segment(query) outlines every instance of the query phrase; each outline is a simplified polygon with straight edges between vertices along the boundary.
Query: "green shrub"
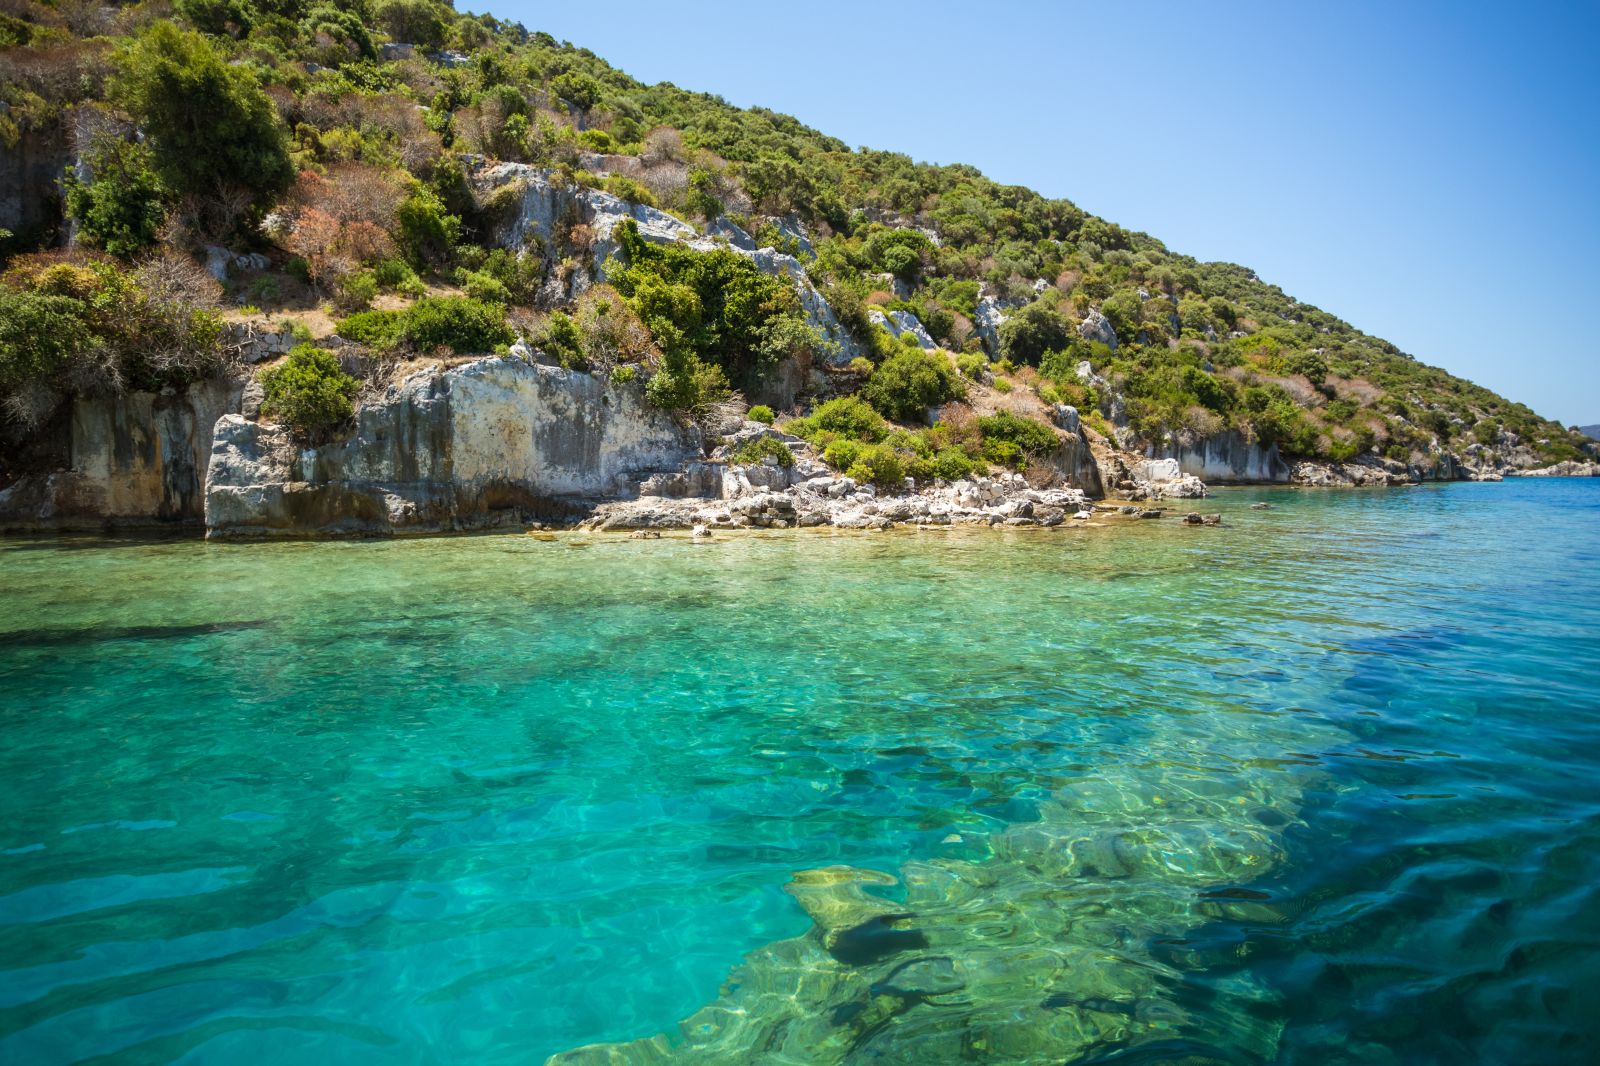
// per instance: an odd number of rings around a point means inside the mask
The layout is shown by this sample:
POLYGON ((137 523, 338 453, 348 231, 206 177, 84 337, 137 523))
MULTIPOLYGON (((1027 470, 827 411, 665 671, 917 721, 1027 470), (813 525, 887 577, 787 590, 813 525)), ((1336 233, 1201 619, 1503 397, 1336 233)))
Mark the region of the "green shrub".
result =
POLYGON ((501 281, 488 273, 480 271, 465 272, 461 278, 462 286, 467 295, 475 299, 500 303, 511 303, 511 293, 501 281))
POLYGON ((899 452, 885 444, 871 444, 862 446, 855 459, 846 471, 847 475, 860 482, 869 482, 880 487, 898 487, 906 478, 906 464, 899 452))
POLYGON ((944 353, 902 346, 878 367, 863 389, 862 394, 873 407, 888 417, 904 421, 921 418, 927 409, 964 395, 964 389, 944 353))
POLYGON ((771 407, 763 404, 758 404, 751 407, 747 413, 747 417, 751 420, 768 425, 772 424, 775 416, 771 407))
POLYGON ((989 365, 989 361, 986 355, 980 351, 964 352, 957 356, 957 368, 964 377, 977 382, 987 370, 989 365))
POLYGON ((1014 387, 1013 383, 1009 379, 1002 377, 995 377, 992 383, 992 387, 998 392, 1002 394, 1007 394, 1013 391, 1014 387))
POLYGON ((858 356, 853 358, 847 366, 847 369, 851 372, 864 377, 870 376, 874 370, 874 364, 868 359, 864 357, 858 356))
POLYGON ((791 467, 794 463, 793 453, 781 442, 771 437, 763 436, 746 442, 738 447, 729 457, 731 462, 741 465, 756 465, 766 458, 772 458, 782 467, 791 467))
POLYGON ((47 383, 79 353, 91 346, 92 336, 85 318, 87 309, 81 300, 62 295, 18 291, 0 285, 0 391, 10 391, 32 383, 47 383))
POLYGON ((487 353, 514 342, 515 334, 506 322, 504 306, 467 297, 424 297, 403 311, 363 311, 339 320, 335 327, 341 337, 382 350, 405 347, 420 353, 446 347, 457 353, 487 353))
POLYGON ((70 169, 63 183, 67 212, 78 224, 79 237, 89 245, 101 247, 113 255, 128 256, 155 242, 164 214, 164 191, 154 169, 153 156, 148 146, 104 135, 95 137, 87 161, 94 180, 85 184, 70 169))
POLYGON ((507 324, 503 306, 466 297, 424 297, 405 310, 400 339, 416 350, 425 352, 444 346, 461 353, 490 352, 515 340, 515 334, 507 324))
POLYGON ((839 438, 829 442, 823 450, 822 458, 829 466, 842 471, 847 470, 853 465, 865 446, 861 442, 846 438, 839 438))
POLYGON ((646 384, 646 398, 652 405, 665 409, 696 415, 725 400, 731 395, 731 388, 721 368, 692 361, 681 369, 668 369, 665 365, 654 374, 646 384))
POLYGON ((1050 428, 1036 421, 1020 417, 1006 411, 978 419, 983 438, 984 457, 991 462, 1021 468, 1025 463, 1028 456, 1043 457, 1054 451, 1059 443, 1057 436, 1050 428))
POLYGON ((349 419, 353 413, 353 399, 358 388, 356 379, 345 373, 333 353, 305 344, 294 347, 282 364, 262 371, 259 376, 264 392, 261 413, 286 423, 302 435, 315 438, 324 435, 349 419))
POLYGON ((611 369, 609 377, 612 384, 618 386, 625 385, 634 381, 637 375, 637 368, 633 365, 618 365, 611 369))
POLYGON ((390 349, 398 345, 405 312, 390 310, 369 310, 350 315, 337 321, 335 325, 338 336, 346 340, 380 350, 390 349))
POLYGON ((1019 364, 1038 365, 1046 352, 1067 348, 1073 338, 1068 321, 1050 305, 1041 301, 1037 301, 1022 308, 999 326, 999 343, 1000 355, 1019 364))
POLYGON ((263 208, 288 188, 295 174, 287 150, 287 139, 272 104, 255 77, 252 64, 232 65, 202 34, 179 31, 171 22, 157 20, 119 60, 111 89, 111 98, 135 116, 150 145, 152 161, 164 187, 173 194, 215 198, 221 190, 244 188, 254 207, 263 208))
POLYGON ((397 212, 397 243, 414 264, 440 266, 448 263, 453 249, 461 234, 461 219, 450 213, 438 195, 426 188, 418 188, 402 203, 397 212))
POLYGON ((372 271, 363 270, 350 272, 339 277, 335 283, 334 303, 340 310, 357 311, 367 309, 378 294, 378 282, 372 271))
POLYGON ((588 366, 581 333, 572 318, 563 312, 557 311, 551 313, 545 320, 541 328, 530 337, 530 344, 550 357, 555 359, 566 369, 584 369, 588 366))
POLYGON ((858 396, 847 396, 830 400, 820 405, 806 418, 791 421, 786 427, 791 432, 808 439, 819 433, 832 433, 849 439, 874 443, 883 440, 890 428, 880 414, 858 396))

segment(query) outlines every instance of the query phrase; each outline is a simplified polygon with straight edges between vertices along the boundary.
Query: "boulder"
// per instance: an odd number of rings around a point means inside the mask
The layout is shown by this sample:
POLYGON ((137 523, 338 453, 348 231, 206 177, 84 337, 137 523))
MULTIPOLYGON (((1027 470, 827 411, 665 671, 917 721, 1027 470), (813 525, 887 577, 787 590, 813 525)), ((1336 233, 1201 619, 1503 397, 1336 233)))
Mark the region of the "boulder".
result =
POLYGON ((1091 309, 1077 328, 1080 337, 1090 341, 1105 344, 1114 351, 1118 346, 1118 339, 1114 329, 1108 319, 1098 310, 1091 309))
POLYGON ((884 328, 897 340, 908 334, 914 338, 920 347, 927 349, 937 348, 937 344, 927 332, 915 314, 905 311, 891 311, 886 313, 876 308, 870 308, 868 314, 873 323, 884 328))

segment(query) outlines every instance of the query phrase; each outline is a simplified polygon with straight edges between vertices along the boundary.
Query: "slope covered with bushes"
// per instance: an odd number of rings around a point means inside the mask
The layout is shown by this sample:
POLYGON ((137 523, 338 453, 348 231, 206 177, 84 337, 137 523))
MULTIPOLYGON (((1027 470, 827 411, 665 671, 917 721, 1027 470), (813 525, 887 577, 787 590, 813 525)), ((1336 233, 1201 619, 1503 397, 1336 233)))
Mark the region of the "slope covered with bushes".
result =
MULTIPOLYGON (((1008 383, 1018 367, 1045 401, 1070 403, 1127 446, 1236 431, 1294 456, 1340 460, 1368 454, 1430 467, 1445 452, 1522 446, 1542 463, 1583 457, 1585 438, 1493 393, 1421 362, 1232 264, 1200 262, 1062 201, 991 181, 971 166, 920 164, 900 154, 854 149, 787 116, 673 86, 640 84, 584 48, 431 0, 178 0, 171 6, 15 0, 0 18, 0 138, 11 150, 56 151, 73 170, 60 184, 60 217, 2 234, 10 268, 0 290, 0 370, 11 418, 30 417, 76 390, 163 382, 204 368, 206 339, 218 306, 292 313, 327 306, 347 337, 384 350, 501 349, 518 333, 566 362, 646 380, 655 403, 692 412, 821 346, 787 286, 733 254, 651 246, 622 234, 621 266, 607 288, 573 291, 584 227, 567 226, 559 249, 497 247, 508 203, 476 193, 468 178, 477 157, 548 166, 564 180, 668 211, 699 228, 726 216, 764 245, 795 255, 867 357, 832 384, 902 422, 961 394, 963 380, 1008 383), (146 290, 154 261, 202 260, 216 248, 263 253, 265 265, 231 276, 220 294, 199 283, 146 290), (946 357, 896 343, 873 310, 918 320, 946 357), (159 339, 134 358, 117 330, 136 327, 159 339), (70 235, 77 252, 53 252, 70 235)), ((1002 449, 963 429, 901 457, 956 467, 1002 449)))

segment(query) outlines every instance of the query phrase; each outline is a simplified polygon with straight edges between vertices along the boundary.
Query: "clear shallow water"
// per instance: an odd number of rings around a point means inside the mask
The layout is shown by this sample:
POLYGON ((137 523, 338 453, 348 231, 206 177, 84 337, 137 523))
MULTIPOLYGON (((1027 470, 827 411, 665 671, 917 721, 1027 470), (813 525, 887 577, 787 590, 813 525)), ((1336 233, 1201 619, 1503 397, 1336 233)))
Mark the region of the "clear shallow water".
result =
POLYGON ((621 1041, 626 1059, 896 1061, 1427 1063, 1588 1062, 1600 1056, 1600 482, 1553 481, 1364 492, 1229 491, 1221 530, 1145 522, 1122 529, 729 538, 717 543, 503 537, 350 544, 224 545, 57 540, 0 542, 0 1062, 532 1062, 590 1042, 621 1041))

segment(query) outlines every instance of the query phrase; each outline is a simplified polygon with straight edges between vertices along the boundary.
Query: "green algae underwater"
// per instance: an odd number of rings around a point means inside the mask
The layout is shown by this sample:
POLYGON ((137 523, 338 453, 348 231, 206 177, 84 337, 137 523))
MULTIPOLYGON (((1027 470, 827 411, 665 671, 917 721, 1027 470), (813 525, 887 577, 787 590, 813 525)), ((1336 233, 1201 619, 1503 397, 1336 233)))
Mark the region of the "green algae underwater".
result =
POLYGON ((1600 1058, 1600 795, 1600 482, 1564 480, 1371 491, 1222 490, 1207 507, 1227 516, 1220 529, 1131 521, 1116 529, 747 534, 704 543, 588 535, 242 545, 67 538, 0 541, 0 783, 0 1061, 36 1063, 784 1062, 1259 1063, 1587 1062, 1600 1058))

